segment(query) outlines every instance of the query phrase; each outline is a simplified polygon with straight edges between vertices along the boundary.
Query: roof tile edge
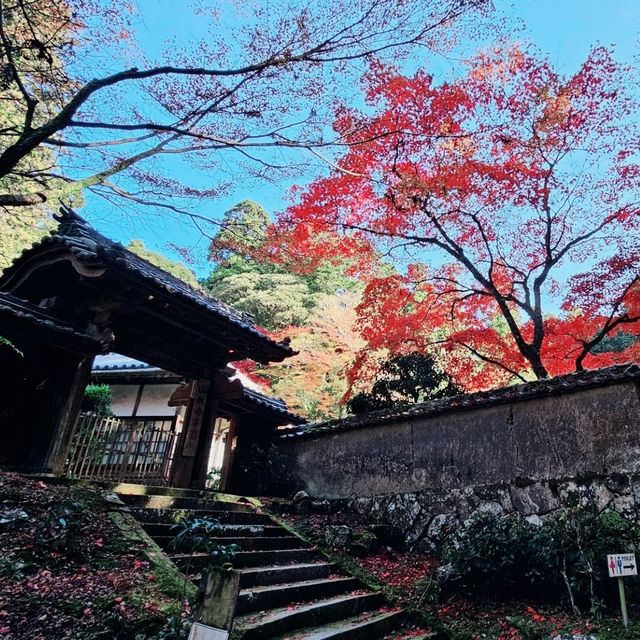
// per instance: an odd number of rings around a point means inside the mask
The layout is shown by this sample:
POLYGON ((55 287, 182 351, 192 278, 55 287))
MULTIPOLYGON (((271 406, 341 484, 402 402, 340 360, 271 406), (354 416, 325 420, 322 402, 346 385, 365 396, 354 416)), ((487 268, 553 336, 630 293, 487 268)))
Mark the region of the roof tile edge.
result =
POLYGON ((400 421, 409 421, 459 410, 468 410, 493 406, 509 402, 515 402, 579 391, 584 389, 631 381, 640 380, 640 365, 636 363, 627 363, 608 367, 584 371, 469 394, 459 395, 423 403, 382 410, 318 423, 305 424, 282 435, 281 438, 317 437, 324 434, 382 425, 400 421))

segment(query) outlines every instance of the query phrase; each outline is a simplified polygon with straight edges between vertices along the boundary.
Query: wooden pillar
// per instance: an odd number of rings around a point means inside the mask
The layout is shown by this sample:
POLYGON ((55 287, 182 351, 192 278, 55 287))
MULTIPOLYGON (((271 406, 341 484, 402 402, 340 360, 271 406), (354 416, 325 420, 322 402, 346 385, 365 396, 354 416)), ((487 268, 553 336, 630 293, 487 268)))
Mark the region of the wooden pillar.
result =
POLYGON ((74 434, 85 390, 89 380, 94 359, 92 354, 81 359, 77 366, 74 378, 70 387, 66 404, 61 413, 57 426, 56 434, 49 448, 49 453, 47 458, 46 469, 52 473, 59 474, 63 472, 65 463, 74 434))
POLYGON ((201 379, 197 381, 193 397, 190 402, 184 424, 183 433, 178 444, 172 476, 172 485, 178 487, 205 488, 207 468, 217 414, 218 403, 214 387, 210 380, 201 379))

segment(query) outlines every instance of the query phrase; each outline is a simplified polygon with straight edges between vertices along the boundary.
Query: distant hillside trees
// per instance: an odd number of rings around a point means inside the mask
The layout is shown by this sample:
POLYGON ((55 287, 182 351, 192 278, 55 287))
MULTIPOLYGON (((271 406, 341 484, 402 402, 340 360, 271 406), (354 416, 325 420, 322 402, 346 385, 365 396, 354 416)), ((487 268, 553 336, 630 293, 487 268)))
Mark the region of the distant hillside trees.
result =
POLYGON ((211 241, 209 257, 216 265, 204 284, 212 295, 237 308, 252 314, 258 324, 271 331, 278 331, 290 326, 301 327, 307 322, 316 308, 327 295, 334 295, 347 291, 355 291, 360 285, 358 281, 343 274, 344 269, 326 262, 303 274, 291 270, 285 260, 275 260, 269 238, 270 217, 264 208, 252 201, 244 200, 225 212, 219 231, 211 241))
POLYGON ((197 278, 194 272, 182 263, 178 261, 174 261, 166 257, 159 253, 149 250, 144 244, 142 240, 133 239, 126 248, 143 258, 152 264, 164 270, 187 283, 193 286, 199 286, 197 278))
POLYGON ((300 264, 294 271, 288 261, 286 253, 278 252, 271 236, 271 220, 265 209, 255 202, 244 200, 225 212, 220 229, 211 242, 210 257, 215 264, 213 271, 204 284, 211 294, 238 309, 251 313, 259 324, 279 338, 287 336, 292 339, 292 347, 301 353, 285 362, 257 368, 253 371, 269 384, 273 392, 286 400, 290 407, 312 419, 322 419, 338 416, 341 410, 340 400, 348 389, 344 371, 364 343, 359 339, 355 324, 356 317, 355 308, 359 301, 362 285, 360 281, 346 274, 346 260, 335 265, 328 261, 312 264, 300 274, 300 264))

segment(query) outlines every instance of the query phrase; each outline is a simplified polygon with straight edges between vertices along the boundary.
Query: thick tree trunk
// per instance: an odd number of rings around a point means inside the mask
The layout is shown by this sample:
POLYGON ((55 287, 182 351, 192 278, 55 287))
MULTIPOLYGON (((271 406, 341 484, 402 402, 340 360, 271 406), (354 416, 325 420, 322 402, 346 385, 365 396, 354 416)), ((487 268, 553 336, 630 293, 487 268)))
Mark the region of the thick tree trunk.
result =
POLYGON ((539 351, 534 349, 532 349, 524 353, 523 354, 528 361, 530 362, 534 373, 538 379, 542 379, 550 377, 548 372, 542 361, 539 351))

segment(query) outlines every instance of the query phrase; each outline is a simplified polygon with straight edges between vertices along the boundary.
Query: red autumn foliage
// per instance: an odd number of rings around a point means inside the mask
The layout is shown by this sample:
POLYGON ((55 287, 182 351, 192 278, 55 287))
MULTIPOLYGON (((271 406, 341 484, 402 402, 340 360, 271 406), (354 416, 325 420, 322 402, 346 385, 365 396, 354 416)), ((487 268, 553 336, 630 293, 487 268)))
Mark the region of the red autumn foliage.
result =
POLYGON ((639 359, 640 355, 640 285, 637 266, 640 255, 640 212, 636 190, 639 176, 638 93, 633 75, 605 47, 594 48, 577 73, 563 78, 546 59, 514 47, 489 51, 472 59, 464 76, 454 82, 437 84, 424 70, 407 77, 391 67, 374 62, 364 82, 367 111, 338 107, 334 127, 349 148, 331 174, 294 193, 295 202, 279 221, 278 232, 286 237, 287 249, 323 260, 348 256, 351 264, 371 273, 371 262, 384 252, 397 258, 398 273, 370 278, 359 311, 360 330, 367 343, 351 371, 350 383, 375 373, 377 354, 436 350, 457 382, 470 390, 639 359), (343 242, 315 242, 326 233, 343 235, 343 242), (621 330, 627 339, 621 347, 606 346, 621 330))

